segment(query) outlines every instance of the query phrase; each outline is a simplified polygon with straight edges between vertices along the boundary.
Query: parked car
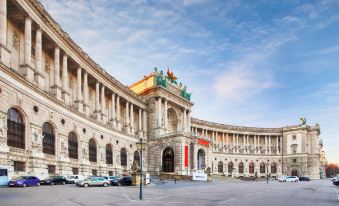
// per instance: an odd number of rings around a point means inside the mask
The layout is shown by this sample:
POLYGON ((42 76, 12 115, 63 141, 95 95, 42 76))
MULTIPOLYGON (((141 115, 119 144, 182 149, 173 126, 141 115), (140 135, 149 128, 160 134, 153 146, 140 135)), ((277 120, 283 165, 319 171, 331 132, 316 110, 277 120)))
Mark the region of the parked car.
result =
POLYGON ((334 177, 331 178, 332 183, 334 180, 336 180, 337 177, 339 177, 339 176, 334 176, 334 177))
POLYGON ((296 176, 288 176, 284 179, 283 180, 282 182, 298 182, 299 180, 300 179, 296 176))
POLYGON ((339 186, 339 177, 338 176, 334 179, 333 183, 334 185, 339 186))
POLYGON ((60 184, 65 185, 66 183, 66 178, 62 176, 53 176, 49 177, 45 179, 40 181, 40 184, 43 185, 53 185, 51 186, 58 184, 60 184))
POLYGON ((13 187, 18 186, 22 187, 31 186, 39 186, 40 184, 40 179, 34 176, 19 176, 21 177, 13 178, 15 179, 9 181, 8 184, 9 187, 13 187))
POLYGON ((119 179, 112 182, 112 185, 117 186, 131 186, 132 184, 132 177, 130 176, 127 176, 123 177, 119 179))
POLYGON ((110 183, 110 185, 114 185, 112 183, 113 181, 117 181, 118 179, 118 177, 114 176, 103 176, 103 179, 104 177, 106 181, 107 179, 110 183))
POLYGON ((85 179, 83 175, 73 175, 66 178, 66 183, 70 184, 74 184, 81 180, 84 180, 85 179))
POLYGON ((310 181, 310 178, 305 176, 301 176, 300 178, 299 176, 299 181, 310 181))
POLYGON ((76 184, 76 185, 81 187, 96 186, 103 186, 105 187, 109 185, 110 183, 110 181, 105 179, 104 177, 92 177, 90 178, 86 178, 88 179, 78 181, 76 184))
POLYGON ((278 179, 279 182, 283 182, 283 180, 285 180, 287 176, 280 176, 278 179))

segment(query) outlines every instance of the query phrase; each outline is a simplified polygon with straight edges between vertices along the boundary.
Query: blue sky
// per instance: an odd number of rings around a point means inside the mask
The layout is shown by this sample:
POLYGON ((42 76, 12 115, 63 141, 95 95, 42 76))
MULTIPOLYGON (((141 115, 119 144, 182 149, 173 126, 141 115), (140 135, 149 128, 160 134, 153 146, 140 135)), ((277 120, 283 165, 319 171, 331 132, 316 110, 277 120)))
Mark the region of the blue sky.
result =
POLYGON ((41 0, 44 6, 68 34, 99 64, 124 84, 129 85, 151 72, 154 66, 165 70, 168 66, 193 93, 192 100, 195 104, 193 110, 193 116, 201 119, 228 124, 267 127, 279 127, 287 125, 299 124, 299 117, 306 117, 308 125, 319 123, 321 127, 321 134, 329 161, 339 163, 339 79, 339 0, 297 1, 292 0, 282 1, 231 1, 175 0, 154 1, 140 0, 134 1, 112 0, 41 0))

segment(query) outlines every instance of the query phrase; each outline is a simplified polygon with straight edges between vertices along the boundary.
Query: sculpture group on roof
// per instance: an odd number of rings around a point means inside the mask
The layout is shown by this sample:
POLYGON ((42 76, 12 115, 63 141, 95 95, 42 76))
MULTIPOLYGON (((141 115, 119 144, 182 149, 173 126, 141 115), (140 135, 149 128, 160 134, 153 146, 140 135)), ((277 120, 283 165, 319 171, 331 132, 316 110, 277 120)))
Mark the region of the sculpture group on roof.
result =
POLYGON ((162 69, 159 73, 157 67, 154 68, 154 74, 156 75, 155 82, 156 80, 156 85, 160 85, 166 88, 167 88, 168 84, 169 83, 170 83, 179 87, 180 91, 180 95, 187 100, 190 101, 192 93, 188 93, 187 90, 186 86, 183 86, 180 82, 178 86, 177 79, 173 72, 168 69, 167 70, 167 74, 168 75, 164 76, 162 69))

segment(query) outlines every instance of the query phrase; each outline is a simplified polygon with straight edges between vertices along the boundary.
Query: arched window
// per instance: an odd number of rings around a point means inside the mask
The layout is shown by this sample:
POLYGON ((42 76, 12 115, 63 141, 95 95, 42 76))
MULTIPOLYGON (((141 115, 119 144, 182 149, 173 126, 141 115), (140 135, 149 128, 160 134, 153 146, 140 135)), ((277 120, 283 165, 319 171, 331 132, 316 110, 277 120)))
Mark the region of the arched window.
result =
POLYGON ((89 144, 89 161, 93 162, 97 162, 97 150, 96 143, 94 139, 90 139, 89 144))
POLYGON ((243 174, 244 172, 244 163, 242 162, 240 162, 238 166, 238 170, 239 174, 243 174))
POLYGON ((12 108, 10 108, 7 113, 7 129, 8 127, 7 134, 7 145, 13 147, 25 149, 25 125, 23 119, 21 115, 16 109, 12 108))
POLYGON ((223 163, 221 160, 218 164, 218 171, 219 173, 223 173, 223 163))
POLYGON ((137 164, 138 166, 140 163, 140 156, 138 151, 135 151, 134 154, 134 160, 137 164))
POLYGON ((252 174, 254 173, 254 164, 252 161, 249 165, 249 173, 252 174))
POLYGON ((112 146, 111 144, 107 144, 106 147, 106 164, 113 164, 113 157, 112 146))
POLYGON ((276 163, 274 161, 271 165, 271 173, 274 174, 276 173, 277 169, 276 163))
POLYGON ((125 148, 121 148, 120 156, 121 160, 121 166, 127 166, 127 153, 125 148))
POLYGON ((68 154, 69 158, 78 159, 78 142, 76 133, 72 132, 70 132, 68 136, 68 154))
POLYGON ((174 172, 174 152, 172 148, 168 147, 169 148, 166 148, 163 152, 162 160, 163 168, 163 172, 174 172))
POLYGON ((55 138, 53 126, 50 123, 46 122, 43 125, 43 153, 54 155, 55 153, 55 138))
POLYGON ((228 164, 228 173, 230 173, 231 174, 233 170, 233 164, 234 163, 230 162, 228 164))
POLYGON ((266 164, 262 163, 260 165, 260 173, 265 173, 265 165, 266 164))

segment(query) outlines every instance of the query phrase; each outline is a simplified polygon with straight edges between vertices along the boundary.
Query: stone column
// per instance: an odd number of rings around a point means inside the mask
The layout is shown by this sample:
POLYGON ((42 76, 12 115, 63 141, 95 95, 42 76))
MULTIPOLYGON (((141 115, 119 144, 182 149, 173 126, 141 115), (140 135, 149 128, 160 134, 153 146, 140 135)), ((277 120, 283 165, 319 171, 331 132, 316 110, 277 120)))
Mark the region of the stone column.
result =
POLYGON ((232 152, 235 153, 236 149, 235 148, 236 144, 235 143, 235 133, 233 133, 232 140, 232 150, 233 148, 232 152))
POLYGON ((267 147, 267 134, 265 137, 265 154, 269 153, 268 152, 267 147))
POLYGON ((226 133, 222 132, 222 152, 226 151, 225 150, 225 134, 226 133))
POLYGON ((278 145, 279 142, 278 141, 279 136, 276 136, 276 154, 279 154, 279 150, 278 145))
POLYGON ((10 67, 10 60, 11 60, 10 56, 10 52, 7 48, 7 0, 0 0, 0 62, 7 66, 8 67, 10 67))
POLYGON ((283 145, 283 136, 281 136, 280 139, 280 153, 284 152, 283 151, 282 149, 283 145))
POLYGON ((82 112, 83 110, 82 93, 82 80, 81 69, 82 71, 81 67, 78 67, 77 70, 77 96, 76 100, 75 104, 76 102, 76 106, 78 110, 78 111, 82 112))
POLYGON ((44 89, 44 75, 42 72, 42 31, 39 27, 36 32, 36 36, 35 51, 35 71, 34 78, 39 88, 44 89))
POLYGON ((183 114, 183 132, 186 132, 186 123, 187 125, 186 119, 187 121, 186 116, 186 110, 184 107, 183 114))
POLYGON ((142 130, 143 132, 142 125, 142 110, 140 107, 139 109, 138 124, 138 134, 141 139, 143 135, 143 133, 142 130))
POLYGON ((143 114, 143 127, 144 135, 143 135, 146 139, 147 135, 147 113, 144 109, 143 114))
POLYGON ((60 77, 60 50, 58 46, 55 46, 54 53, 54 85, 52 87, 52 93, 58 100, 62 100, 61 98, 61 94, 60 77))
POLYGON ((64 103, 67 105, 71 104, 70 103, 70 95, 69 88, 68 71, 68 58, 66 54, 64 54, 62 60, 62 98, 64 99, 64 103))
POLYGON ((95 108, 96 120, 99 121, 100 121, 101 117, 100 104, 100 84, 97 80, 96 84, 96 88, 95 97, 96 97, 95 102, 95 108))
POLYGON ((129 103, 126 99, 125 108, 125 123, 124 128, 126 133, 130 133, 130 129, 129 114, 129 103))
POLYGON ((189 110, 187 110, 187 128, 190 129, 191 127, 191 111, 189 110))
POLYGON ((164 99, 164 127, 166 132, 168 124, 167 114, 167 110, 168 104, 167 99, 164 99))
POLYGON ((131 102, 130 107, 130 128, 131 134, 133 134, 134 136, 135 132, 134 117, 134 106, 131 102))
POLYGON ((116 116, 115 101, 115 93, 112 93, 111 98, 111 118, 110 122, 111 120, 111 124, 115 129, 116 125, 116 116))
POLYGON ((247 135, 243 134, 243 146, 242 144, 243 153, 246 153, 245 146, 246 144, 245 143, 246 139, 245 141, 246 137, 246 136, 247 135))
POLYGON ((105 91, 105 87, 106 86, 102 85, 101 90, 101 111, 102 121, 105 123, 107 123, 107 117, 106 104, 105 91))
MULTIPOLYGON (((31 44, 32 38, 32 30, 31 28, 32 22, 31 18, 27 16, 25 19, 24 41, 24 62, 21 66, 20 64, 20 72, 28 81, 33 82, 34 78, 34 70, 32 66, 32 57, 31 50, 32 42, 31 44)), ((7 33, 7 28, 6 31, 7 33)))
POLYGON ((158 97, 157 108, 157 116, 158 128, 161 128, 162 126, 162 119, 161 110, 162 112, 161 108, 161 104, 162 100, 161 97, 158 97))
POLYGON ((253 136, 254 142, 254 154, 257 154, 257 136, 255 135, 253 136))
POLYGON ((117 96, 116 109, 116 117, 117 127, 120 131, 121 130, 121 126, 120 115, 120 98, 121 97, 117 96))
POLYGON ((239 134, 236 134, 236 141, 237 153, 239 153, 239 134))
POLYGON ((90 111, 89 100, 89 96, 88 79, 88 75, 87 71, 84 71, 84 84, 83 88, 84 92, 83 90, 84 102, 84 111, 87 117, 88 115, 89 117, 90 111))
POLYGON ((268 136, 268 153, 271 154, 271 148, 272 150, 271 143, 271 136, 268 136))

